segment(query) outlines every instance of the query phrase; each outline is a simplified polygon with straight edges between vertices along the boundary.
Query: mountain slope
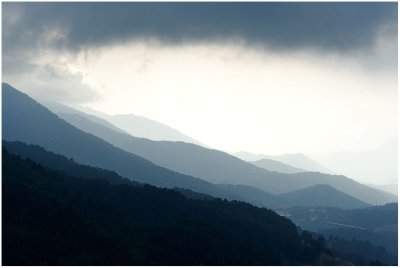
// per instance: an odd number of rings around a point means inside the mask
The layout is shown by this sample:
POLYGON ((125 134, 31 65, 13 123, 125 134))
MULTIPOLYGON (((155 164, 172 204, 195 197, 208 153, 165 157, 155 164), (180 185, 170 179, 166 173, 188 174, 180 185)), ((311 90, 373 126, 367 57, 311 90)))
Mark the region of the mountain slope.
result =
POLYGON ((141 156, 151 161, 156 164, 181 173, 201 178, 216 184, 224 184, 247 185, 252 186, 269 193, 278 194, 301 189, 318 184, 327 184, 337 189, 368 203, 385 203, 397 200, 395 196, 363 185, 343 176, 335 176, 318 173, 307 172, 295 174, 286 174, 268 171, 241 160, 229 154, 216 150, 207 149, 196 145, 180 142, 158 141, 153 141, 146 139, 138 138, 116 132, 104 127, 76 114, 59 114, 66 120, 75 126, 104 140, 122 149, 141 156))
MULTIPOLYGON (((97 177, 100 177, 108 181, 113 184, 126 184, 128 183, 138 185, 138 183, 121 177, 114 172, 98 168, 81 165, 66 157, 49 152, 38 146, 34 145, 29 145, 19 142, 11 142, 3 141, 3 147, 9 152, 25 159, 30 159, 46 167, 64 172, 68 175, 82 177, 90 179, 97 177)), ((228 194, 230 199, 247 202, 255 206, 276 209, 288 208, 294 205, 284 199, 250 186, 240 185, 218 185, 216 186, 228 194)), ((198 193, 185 189, 173 187, 173 189, 188 197, 195 199, 212 199, 213 197, 203 194, 198 193)))
POLYGON ((363 241, 369 241, 374 245, 384 247, 391 254, 397 257, 398 251, 398 203, 391 203, 381 206, 373 206, 365 208, 355 209, 323 208, 317 208, 295 207, 290 208, 285 211, 290 219, 302 228, 309 230, 326 234, 327 236, 332 235, 342 237, 350 240, 355 239, 363 241))
POLYGON ((52 112, 56 114, 78 114, 96 123, 104 126, 118 132, 127 134, 129 133, 119 128, 108 122, 108 121, 96 116, 88 114, 64 105, 58 103, 52 102, 53 103, 47 102, 46 102, 42 104, 42 105, 49 109, 52 112))
POLYGON ((232 154, 243 160, 251 162, 257 161, 263 159, 268 159, 277 161, 285 164, 295 168, 301 169, 304 171, 319 172, 329 174, 334 174, 333 172, 319 163, 307 156, 299 153, 295 154, 270 155, 260 154, 254 154, 247 152, 239 152, 232 154))
POLYGON ((265 158, 255 161, 251 161, 249 162, 259 167, 263 168, 267 170, 272 171, 283 173, 289 173, 287 174, 296 173, 305 172, 305 170, 297 168, 290 166, 278 161, 270 159, 265 158))
MULTIPOLYGON (((88 179, 100 178, 109 182, 112 184, 126 184, 138 186, 142 186, 145 185, 120 176, 116 173, 100 168, 82 165, 75 162, 71 159, 68 159, 64 156, 47 151, 41 147, 36 145, 28 145, 21 142, 11 142, 3 141, 2 144, 4 149, 5 149, 10 153, 24 159, 29 159, 45 167, 59 171, 60 171, 67 175, 88 179)), ((187 197, 193 199, 214 199, 214 197, 204 194, 199 193, 186 189, 174 187, 173 190, 177 191, 187 197)), ((239 201, 247 201, 237 194, 232 193, 232 198, 239 201)))
POLYGON ((293 222, 269 210, 257 208, 240 202, 229 202, 218 199, 212 200, 189 200, 174 191, 147 186, 139 187, 128 185, 112 185, 98 177, 90 180, 69 176, 41 166, 30 160, 23 160, 3 150, 3 232, 3 265, 213 265, 277 265, 312 264, 323 250, 323 245, 311 240, 302 241, 293 222), (312 243, 313 247, 305 246, 305 242, 312 243))
POLYGON ((100 118, 108 121, 115 126, 123 130, 133 136, 138 137, 144 138, 156 141, 179 141, 196 144, 201 146, 205 146, 205 145, 197 141, 173 128, 169 126, 145 117, 128 114, 109 115, 109 114, 102 113, 86 107, 81 107, 87 114, 96 116, 100 118))
POLYGON ((270 208, 276 210, 276 209, 289 208, 295 204, 289 202, 285 199, 275 195, 268 193, 257 188, 245 185, 239 185, 219 184, 218 186, 223 189, 229 192, 235 193, 241 196, 245 200, 250 203, 257 206, 262 207, 270 208))
POLYGON ((286 154, 271 156, 269 158, 274 160, 279 161, 296 168, 300 168, 309 171, 320 172, 322 173, 333 174, 333 172, 319 163, 307 156, 303 154, 298 153, 296 154, 286 154))
MULTIPOLYGON (((364 208, 354 209, 324 208, 314 208, 312 209, 304 207, 291 207, 286 210, 289 214, 291 219, 303 220, 315 218, 311 221, 308 222, 311 224, 303 227, 313 231, 325 229, 329 229, 337 226, 332 225, 333 222, 348 226, 348 228, 355 227, 362 229, 376 230, 380 229, 384 226, 397 225, 398 221, 398 203, 390 203, 380 206, 372 206, 364 208)), ((393 229, 397 232, 397 228, 393 229)))
POLYGON ((111 123, 122 129, 126 131, 130 134, 137 137, 142 137, 147 138, 153 140, 162 140, 177 141, 181 141, 189 143, 200 144, 199 142, 166 125, 144 117, 133 115, 114 115, 106 117, 111 123))
POLYGON ((314 207, 334 207, 347 209, 362 208, 370 206, 370 205, 344 193, 339 191, 334 188, 327 185, 320 185, 322 184, 295 191, 279 195, 279 197, 283 198, 288 201, 299 206, 314 207))
POLYGON ((100 178, 109 182, 112 184, 129 184, 138 186, 143 185, 129 179, 121 177, 116 173, 101 168, 78 164, 71 159, 69 159, 64 156, 47 151, 41 147, 36 145, 28 145, 21 142, 11 142, 3 141, 2 145, 9 153, 25 159, 29 159, 45 167, 59 171, 70 176, 74 176, 87 179, 100 178))
POLYGON ((3 139, 7 141, 21 141, 26 143, 39 145, 47 149, 73 159, 82 164, 95 166, 118 172, 122 176, 135 180, 139 182, 152 184, 157 186, 171 188, 175 187, 184 188, 199 192, 221 197, 226 197, 226 193, 214 185, 205 181, 189 176, 183 175, 155 165, 147 160, 131 153, 126 152, 107 143, 97 137, 79 130, 58 117, 23 93, 19 92, 7 84, 2 83, 2 123, 3 139))

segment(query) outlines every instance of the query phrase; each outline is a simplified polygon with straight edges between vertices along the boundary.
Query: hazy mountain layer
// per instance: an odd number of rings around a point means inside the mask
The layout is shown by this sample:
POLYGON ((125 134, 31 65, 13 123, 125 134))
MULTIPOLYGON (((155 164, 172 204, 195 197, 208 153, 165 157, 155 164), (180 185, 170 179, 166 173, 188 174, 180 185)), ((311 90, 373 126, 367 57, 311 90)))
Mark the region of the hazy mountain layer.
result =
MULTIPOLYGON (((290 193, 278 196, 265 192, 254 187, 243 185, 216 185, 228 194, 230 199, 244 201, 256 206, 270 208, 279 211, 294 206, 326 206, 347 208, 360 207, 365 207, 367 205, 328 186, 316 186, 290 193)), ((34 145, 29 145, 19 142, 11 142, 3 141, 3 147, 8 151, 25 159, 30 159, 46 167, 64 172, 68 175, 77 176, 92 179, 90 178, 100 177, 114 184, 123 184, 132 183, 139 184, 124 178, 120 177, 117 173, 102 169, 78 164, 72 160, 60 155, 49 152, 38 146, 34 145)), ((180 188, 173 188, 186 196, 195 199, 212 199, 213 197, 188 190, 180 188)))
MULTIPOLYGON (((78 164, 72 160, 60 155, 47 151, 41 147, 34 145, 28 145, 21 142, 11 142, 3 141, 3 147, 9 152, 25 159, 30 159, 46 167, 64 172, 68 175, 81 177, 91 179, 91 178, 100 177, 108 181, 113 184, 125 184, 129 183, 138 185, 138 183, 119 176, 117 173, 102 169, 78 164)), ((250 186, 240 185, 217 185, 217 187, 223 190, 227 195, 229 200, 233 200, 244 201, 253 205, 260 207, 270 208, 276 210, 290 207, 294 205, 282 198, 250 186)), ((214 197, 182 188, 174 187, 173 189, 181 193, 185 196, 194 199, 213 199, 214 197)))
MULTIPOLYGON (((179 141, 196 144, 203 146, 203 144, 197 141, 175 129, 167 125, 145 117, 129 114, 125 114, 111 115, 99 112, 89 108, 85 107, 81 108, 89 114, 96 116, 106 120, 113 124, 115 126, 136 137, 146 138, 151 140, 160 141, 164 140, 169 141, 179 141)), ((57 112, 66 113, 61 110, 57 112)))
POLYGON ((283 173, 289 173, 287 174, 296 173, 305 172, 305 170, 293 167, 278 161, 264 158, 259 160, 249 162, 259 167, 263 168, 267 170, 272 171, 283 173))
POLYGON ((319 163, 307 156, 299 153, 295 154, 270 155, 260 154, 255 154, 247 152, 238 152, 233 154, 243 160, 252 162, 257 161, 263 159, 268 159, 277 161, 285 164, 295 168, 301 169, 305 171, 319 172, 329 174, 334 174, 334 172, 323 166, 319 163))
POLYGON ((253 165, 221 151, 208 149, 196 145, 181 142, 155 141, 133 137, 116 132, 101 125, 95 123, 77 114, 59 114, 66 120, 77 127, 89 133, 91 133, 112 144, 122 149, 141 156, 159 165, 178 172, 201 178, 216 184, 230 184, 247 185, 256 187, 266 192, 277 194, 298 190, 317 184, 327 184, 337 189, 368 203, 385 203, 397 200, 395 196, 363 185, 343 176, 334 176, 318 173, 307 172, 296 174, 286 174, 268 171, 253 165))
POLYGON ((106 120, 96 116, 86 113, 80 111, 76 109, 74 109, 65 105, 53 102, 52 103, 48 102, 44 102, 46 103, 40 103, 51 111, 56 114, 78 114, 96 123, 104 126, 118 132, 127 134, 129 133, 117 127, 110 123, 106 120))
POLYGON ((299 206, 312 207, 334 207, 346 209, 362 208, 367 207, 372 205, 361 201, 355 198, 337 190, 331 186, 325 185, 320 184, 303 189, 279 195, 279 197, 283 198, 288 201, 299 206))
POLYGON ((308 171, 312 171, 324 173, 329 174, 334 174, 334 172, 307 156, 303 154, 298 153, 296 154, 284 154, 280 155, 270 156, 270 160, 271 159, 282 162, 288 165, 292 166, 296 168, 300 168, 308 171))
POLYGON ((290 202, 284 198, 268 193, 257 188, 245 185, 232 185, 226 184, 224 185, 220 184, 218 186, 227 191, 240 195, 243 199, 252 204, 260 207, 264 207, 274 209, 274 210, 291 207, 296 204, 290 202))
POLYGON ((91 165, 118 172, 121 175, 139 182, 152 184, 158 186, 170 188, 177 187, 190 189, 202 193, 210 194, 216 196, 226 197, 226 194, 222 190, 210 183, 190 176, 180 174, 176 172, 160 167, 141 157, 124 151, 113 146, 95 136, 84 132, 74 127, 58 117, 47 109, 24 94, 3 83, 2 86, 2 114, 3 118, 2 123, 3 139, 10 141, 21 141, 26 143, 39 145, 49 150, 74 159, 78 162, 87 165, 91 165))

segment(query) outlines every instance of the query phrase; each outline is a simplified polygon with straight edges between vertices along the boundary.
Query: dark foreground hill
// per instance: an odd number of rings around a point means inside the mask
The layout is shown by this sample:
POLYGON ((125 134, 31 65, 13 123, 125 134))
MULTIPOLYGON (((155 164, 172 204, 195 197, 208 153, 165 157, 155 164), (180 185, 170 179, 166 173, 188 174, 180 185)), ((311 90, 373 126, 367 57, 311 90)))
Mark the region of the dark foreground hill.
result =
POLYGON ((21 157, 23 159, 29 159, 45 167, 56 170, 71 176, 76 176, 88 179, 99 178, 108 181, 112 184, 130 184, 138 186, 142 184, 122 177, 115 172, 96 167, 78 164, 73 159, 69 159, 64 156, 47 151, 41 147, 36 145, 28 145, 19 141, 11 142, 3 141, 2 145, 5 150, 11 154, 21 157))
POLYGON ((374 206, 365 208, 355 209, 323 208, 315 208, 293 207, 286 210, 288 217, 295 223, 305 229, 325 234, 326 237, 333 236, 338 236, 350 240, 369 241, 372 245, 379 246, 384 248, 397 259, 398 247, 398 203, 391 203, 381 206, 374 206))
POLYGON ((3 265, 248 265, 313 264, 324 251, 322 240, 314 240, 306 236, 300 236, 295 225, 289 220, 269 210, 254 207, 245 203, 224 201, 220 199, 206 200, 191 200, 172 190, 161 189, 146 185, 140 187, 129 184, 112 184, 108 181, 97 178, 90 179, 71 176, 43 167, 30 160, 24 160, 3 150, 3 229, 2 233, 3 265))

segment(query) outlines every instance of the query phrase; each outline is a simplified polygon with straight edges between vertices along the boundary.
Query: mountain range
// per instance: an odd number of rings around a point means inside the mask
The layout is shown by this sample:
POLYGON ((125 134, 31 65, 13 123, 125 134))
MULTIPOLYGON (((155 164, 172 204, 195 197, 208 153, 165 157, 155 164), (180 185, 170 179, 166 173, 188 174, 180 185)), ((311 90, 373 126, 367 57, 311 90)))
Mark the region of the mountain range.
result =
MULTIPOLYGON (((334 174, 334 172, 323 166, 319 163, 309 157, 305 155, 300 153, 288 154, 275 155, 255 154, 247 152, 242 151, 232 154, 245 161, 253 162, 258 161, 265 159, 273 160, 288 165, 288 166, 306 171, 319 172, 329 174, 334 174)), ((293 171, 289 173, 294 173, 293 171)))
POLYGON ((108 265, 135 264, 157 265, 170 264, 236 264, 241 263, 230 254, 223 254, 221 249, 230 248, 246 264, 290 264, 343 263, 348 260, 355 264, 380 260, 386 263, 394 263, 395 259, 374 247, 382 246, 395 256, 394 239, 385 239, 397 226, 397 221, 374 225, 373 230, 356 229, 352 237, 347 230, 355 223, 334 218, 337 213, 345 215, 360 215, 357 220, 379 216, 380 211, 392 211, 393 206, 372 207, 371 204, 383 204, 397 201, 397 196, 359 183, 344 176, 307 171, 284 163, 296 159, 311 163, 305 155, 286 155, 277 160, 267 158, 252 164, 224 152, 181 141, 159 141, 137 137, 109 120, 58 104, 51 104, 50 110, 7 84, 2 83, 3 185, 8 190, 5 194, 5 239, 8 249, 5 260, 9 263, 22 259, 19 250, 39 265, 49 265, 42 260, 49 259, 52 265, 99 263, 108 265), (62 228, 73 227, 65 237, 49 232, 39 245, 36 235, 52 225, 62 228), (84 240, 85 230, 89 230, 94 241, 85 243, 78 249, 73 249, 69 236, 84 240), (334 251, 325 250, 325 240, 317 234, 312 235, 295 228, 291 220, 301 227, 325 234, 334 251), (207 250, 209 244, 215 245, 215 255, 192 254, 195 249, 207 250), (350 251, 340 251, 345 245, 354 249, 359 245, 371 255, 350 251), (96 242, 110 245, 111 255, 102 251, 96 242), (33 216, 48 211, 47 222, 33 216), (350 239, 361 239, 364 234, 373 245, 350 239), (159 248, 154 244, 161 236, 165 245, 159 248), (165 255, 159 253, 166 245, 171 250, 165 255), (175 234, 179 234, 183 244, 176 244, 175 234), (315 228, 326 223, 334 228, 315 228), (179 258, 173 254, 181 251, 184 257, 179 258), (286 217, 288 222, 266 207, 286 217), (60 244, 62 249, 56 250, 54 244, 60 244), (94 229, 89 223, 99 222, 94 229), (70 251, 74 257, 62 255, 70 251), (126 242, 118 242, 126 236, 126 242), (57 216, 60 211, 66 215, 57 216), (328 235, 340 236, 335 239, 328 235), (157 257, 150 255, 156 251, 157 257), (198 243, 200 237, 206 238, 198 243))
POLYGON ((337 190, 331 186, 327 185, 318 184, 307 188, 283 194, 279 195, 279 196, 292 203, 298 206, 309 207, 334 207, 348 209, 360 208, 369 207, 370 205, 344 193, 337 190))
POLYGON ((227 197, 225 193, 211 183, 189 176, 180 174, 156 165, 141 157, 127 152, 116 147, 94 136, 72 126, 26 95, 14 89, 7 84, 3 84, 2 89, 2 97, 3 139, 7 141, 20 141, 41 146, 49 150, 73 159, 82 164, 95 166, 118 172, 121 175, 133 180, 140 182, 168 188, 178 187, 185 188, 219 197, 227 197))
POLYGON ((73 109, 67 106, 54 102, 52 103, 44 103, 45 106, 55 113, 77 113, 90 119, 96 118, 94 121, 101 124, 105 121, 105 126, 124 133, 129 134, 135 137, 146 138, 151 140, 160 141, 164 140, 169 141, 181 141, 200 145, 205 147, 205 145, 171 127, 148 118, 131 114, 122 114, 110 115, 85 107, 80 107, 76 109, 73 109))
POLYGON ((295 173, 306 172, 306 170, 298 168, 295 168, 291 166, 278 161, 266 158, 264 158, 259 160, 253 161, 248 161, 251 163, 256 166, 263 168, 269 171, 272 171, 282 173, 289 173, 287 174, 295 173))
POLYGON ((54 152, 73 158, 80 163, 93 165, 116 171, 121 175, 141 182, 169 188, 180 187, 215 196, 228 197, 226 193, 211 183, 221 184, 248 185, 273 194, 280 194, 302 189, 317 184, 327 184, 343 192, 370 204, 391 202, 397 200, 395 196, 358 183, 343 176, 334 176, 318 173, 307 172, 295 174, 285 174, 268 171, 241 160, 226 153, 183 142, 155 141, 134 137, 105 127, 77 114, 73 114, 67 119, 78 128, 66 122, 26 95, 17 91, 7 84, 3 84, 3 139, 11 141, 21 141, 30 144, 36 144, 54 152))
POLYGON ((145 158, 156 164, 180 173, 203 179, 215 184, 223 184, 246 185, 258 188, 263 191, 274 194, 280 194, 302 189, 317 184, 327 184, 349 195, 356 197, 364 202, 372 204, 377 203, 385 203, 395 201, 396 197, 384 192, 363 185, 343 176, 336 176, 313 172, 306 172, 295 174, 286 174, 268 171, 241 160, 226 153, 217 150, 209 149, 197 145, 181 142, 159 141, 154 141, 135 137, 114 131, 90 120, 85 117, 78 114, 61 114, 60 112, 59 116, 78 128, 101 138, 117 147, 145 158))
MULTIPOLYGON (((277 196, 263 191, 251 186, 241 185, 221 185, 215 185, 223 191, 220 192, 225 192, 229 199, 247 202, 255 206, 269 208, 279 211, 283 209, 298 205, 316 207, 323 207, 356 208, 368 206, 368 204, 364 203, 341 192, 329 186, 314 186, 301 190, 277 196), (330 197, 329 202, 325 201, 326 197, 330 197)), ((40 147, 35 145, 28 145, 21 142, 11 142, 3 141, 3 146, 7 151, 25 159, 30 159, 46 167, 60 171, 72 176, 78 176, 88 178, 100 177, 108 181, 113 184, 130 183, 139 184, 124 177, 123 180, 117 173, 97 168, 81 165, 61 155, 47 151, 40 147)), ((212 199, 212 196, 198 193, 183 188, 175 187, 173 189, 177 190, 187 197, 198 199, 212 199)))
MULTIPOLYGON (((3 155, 5 159, 7 159, 9 152, 19 156, 21 156, 29 162, 33 160, 37 163, 52 169, 50 173, 52 179, 45 183, 41 182, 41 178, 36 171, 34 176, 29 175, 30 173, 20 167, 20 165, 14 163, 11 166, 11 173, 5 173, 5 182, 9 178, 15 178, 16 174, 27 176, 30 180, 29 187, 32 187, 32 182, 37 183, 40 188, 40 193, 43 194, 43 189, 41 185, 45 185, 45 187, 54 187, 54 182, 51 182, 51 180, 56 180, 65 181, 64 177, 58 178, 60 175, 67 176, 73 176, 75 182, 77 177, 87 180, 93 180, 97 185, 98 177, 112 185, 124 185, 144 188, 146 185, 135 182, 119 176, 118 174, 103 169, 77 164, 71 159, 67 159, 66 157, 49 152, 38 146, 34 145, 27 145, 20 142, 3 142, 3 155), (59 176, 53 171, 55 170, 62 172, 59 176), (8 174, 12 174, 14 175, 8 178, 8 174), (18 169, 18 174, 13 170, 18 169)), ((370 262, 376 258, 393 264, 394 257, 388 257, 383 253, 379 253, 373 246, 369 246, 368 252, 373 251, 374 255, 362 255, 362 259, 368 260, 373 256, 370 262)), ((188 190, 176 189, 179 192, 190 199, 201 200, 213 200, 214 198, 195 193, 188 190)), ((355 247, 359 242, 344 241, 337 238, 334 242, 337 242, 333 246, 340 242, 350 244, 350 246, 355 247)), ((59 197, 58 189, 64 189, 64 186, 60 188, 59 186, 51 190, 51 195, 59 197)), ((358 264, 360 261, 360 252, 356 252, 356 255, 350 255, 354 258, 359 257, 353 261, 358 264)), ((288 210, 292 215, 296 215, 298 209, 295 207, 288 210)), ((347 221, 352 219, 356 220, 361 216, 353 217, 344 217, 347 221)), ((388 218, 384 216, 375 218, 378 220, 380 219, 384 220, 388 218)), ((24 238, 24 243, 26 248, 26 242, 32 238, 24 238)), ((382 223, 387 225, 386 221, 373 226, 382 226, 382 223)), ((78 264, 86 260, 78 259, 76 261, 78 264)), ((253 194, 255 189, 250 189, 249 194, 253 194)), ((17 204, 26 198, 19 198, 17 204)), ((39 174, 43 172, 43 166, 39 170, 39 174)), ((23 209, 19 209, 18 212, 24 214, 23 209)), ((4 166, 7 167, 7 161, 3 162, 4 166)), ((330 211, 333 209, 325 208, 325 211, 330 211)), ((304 222, 300 220, 300 225, 303 226, 304 222)), ((366 211, 377 211, 375 210, 367 209, 366 211)), ((42 256, 44 255, 36 253, 38 256, 42 256)), ((242 189, 250 188, 243 186, 242 189)), ((47 250, 43 250, 43 252, 48 252, 48 248, 47 250)), ((58 252, 55 254, 62 254, 62 252, 58 252)), ((147 186, 146 191, 148 192, 149 188, 147 186)), ((25 228, 30 228, 28 224, 25 228)), ((319 210, 312 209, 312 211, 317 211, 319 210)), ((33 211, 29 210, 31 214, 33 211)), ((10 169, 6 169, 9 172, 10 169)), ((228 185, 227 187, 233 187, 228 185)), ((270 198, 274 198, 272 195, 270 198)), ((196 230, 197 233, 200 230, 196 230)), ((28 247, 30 246, 28 242, 28 247)), ((111 257, 116 258, 116 256, 111 257)))

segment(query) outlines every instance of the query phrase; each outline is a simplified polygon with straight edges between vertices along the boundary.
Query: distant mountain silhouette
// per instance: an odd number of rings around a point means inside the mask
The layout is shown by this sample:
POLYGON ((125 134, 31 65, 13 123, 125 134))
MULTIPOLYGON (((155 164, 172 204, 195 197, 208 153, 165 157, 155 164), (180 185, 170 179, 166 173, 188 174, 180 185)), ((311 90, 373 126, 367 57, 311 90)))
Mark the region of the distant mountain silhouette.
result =
POLYGON ((178 172, 203 179, 216 184, 223 184, 246 185, 252 186, 269 193, 278 194, 301 189, 318 184, 328 184, 337 189, 368 203, 385 203, 397 200, 395 196, 363 185, 343 176, 333 176, 319 173, 307 172, 295 174, 286 174, 268 171, 241 160, 231 155, 217 150, 207 149, 197 145, 182 142, 154 141, 122 134, 114 131, 99 124, 92 122, 86 118, 77 114, 59 114, 67 121, 82 130, 97 136, 106 141, 122 149, 141 156, 151 161, 156 164, 178 172))
POLYGON ((243 151, 239 151, 241 152, 236 152, 231 154, 245 161, 247 161, 251 162, 267 158, 269 159, 269 156, 264 154, 255 154, 243 151))
POLYGON ((86 113, 82 112, 78 110, 65 105, 53 102, 43 102, 45 103, 40 103, 54 113, 57 114, 78 114, 96 123, 104 126, 118 132, 122 133, 129 134, 129 133, 119 128, 108 122, 108 121, 96 116, 86 113))
POLYGON ((368 204, 357 199, 344 193, 339 191, 332 187, 327 185, 319 184, 303 189, 279 195, 279 197, 283 198, 290 202, 299 206, 314 207, 334 207, 347 209, 362 208, 367 207, 372 205, 368 204))
POLYGON ((189 189, 197 192, 204 193, 219 197, 227 197, 227 194, 213 184, 200 179, 178 173, 156 165, 145 159, 136 155, 124 151, 111 145, 97 137, 76 128, 55 115, 25 94, 18 91, 7 84, 2 83, 2 129, 3 139, 7 141, 21 141, 26 143, 39 145, 49 150, 73 159, 82 164, 95 166, 118 172, 121 175, 130 179, 143 183, 147 183, 158 186, 170 188, 177 187, 189 189))
POLYGON ((275 195, 266 192, 254 187, 245 185, 239 185, 219 184, 218 186, 225 190, 229 192, 235 193, 241 196, 243 199, 252 204, 260 207, 264 207, 272 209, 277 210, 284 208, 288 208, 294 206, 294 203, 291 203, 285 199, 275 195))
POLYGON ((243 160, 252 162, 257 161, 263 159, 268 159, 277 161, 285 164, 295 168, 301 169, 305 171, 318 172, 329 174, 334 174, 334 172, 323 166, 314 160, 307 156, 299 153, 295 154, 270 155, 260 154, 254 154, 247 152, 238 152, 233 154, 243 160))
MULTIPOLYGON (((123 114, 111 115, 107 114, 91 109, 87 107, 80 108, 87 114, 96 116, 100 118, 108 121, 115 126, 123 130, 133 136, 137 137, 144 138, 156 141, 180 141, 188 143, 191 143, 207 147, 200 142, 194 139, 167 125, 148 118, 131 114, 123 114)), ((55 112, 60 113, 72 113, 60 110, 55 112)))
POLYGON ((278 161, 270 159, 262 159, 254 161, 249 162, 259 167, 263 168, 267 170, 272 171, 283 173, 289 173, 287 174, 296 173, 305 172, 305 170, 297 168, 290 166, 278 161))
POLYGON ((282 162, 293 167, 298 168, 300 168, 309 171, 319 172, 329 174, 333 174, 335 173, 314 160, 307 156, 303 154, 298 153, 296 154, 286 154, 271 156, 270 159, 271 159, 282 162))

